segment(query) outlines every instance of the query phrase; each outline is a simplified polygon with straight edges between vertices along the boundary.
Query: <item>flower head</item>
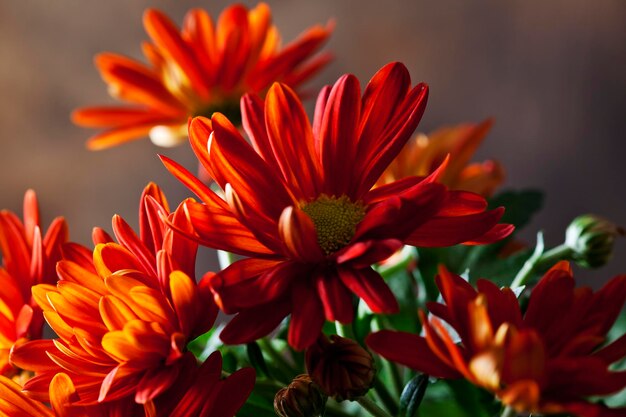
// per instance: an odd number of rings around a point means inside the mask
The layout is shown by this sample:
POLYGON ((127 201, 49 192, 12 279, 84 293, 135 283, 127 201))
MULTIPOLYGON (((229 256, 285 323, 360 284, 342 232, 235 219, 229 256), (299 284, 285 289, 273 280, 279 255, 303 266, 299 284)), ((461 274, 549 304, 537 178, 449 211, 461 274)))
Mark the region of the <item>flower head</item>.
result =
POLYGON ((9 376, 18 371, 8 363, 9 350, 17 343, 21 343, 27 340, 41 338, 44 320, 41 310, 32 299, 30 287, 43 283, 51 284, 57 281, 55 269, 56 262, 61 258, 61 248, 68 238, 67 224, 61 216, 54 219, 44 234, 41 227, 39 208, 35 192, 29 189, 24 196, 24 213, 22 221, 12 212, 5 210, 0 211, 0 255, 2 259, 2 267, 0 267, 0 284, 3 288, 0 292, 0 374, 9 376))
POLYGON ((238 313, 220 335, 227 344, 247 342, 268 334, 290 313, 289 344, 303 350, 317 339, 325 319, 347 323, 353 319, 353 295, 363 299, 374 312, 393 313, 399 308, 397 302, 381 276, 369 266, 388 257, 405 243, 420 246, 446 246, 460 243, 477 244, 495 241, 509 234, 513 227, 497 223, 504 209, 485 211, 486 203, 482 197, 468 192, 450 192, 435 180, 443 171, 443 167, 427 178, 411 177, 371 190, 377 179, 400 150, 418 124, 426 104, 427 88, 423 83, 412 88, 408 71, 402 64, 392 63, 379 70, 362 94, 358 80, 352 75, 343 76, 333 87, 326 87, 320 92, 312 126, 295 92, 279 82, 273 85, 264 101, 253 94, 242 98, 243 126, 253 144, 248 145, 233 124, 217 112, 211 120, 201 117, 191 120, 189 133, 193 149, 205 169, 223 190, 224 199, 171 159, 161 157, 167 168, 205 203, 186 202, 182 208, 193 226, 193 238, 207 246, 248 256, 208 280, 218 304, 226 313, 238 313))
POLYGON ((145 65, 129 58, 110 53, 101 54, 96 59, 96 64, 112 95, 129 104, 122 107, 92 107, 79 109, 73 115, 74 122, 82 126, 107 129, 88 140, 88 148, 102 149, 149 135, 153 142, 160 146, 171 146, 181 143, 186 137, 186 124, 190 116, 210 116, 215 110, 229 115, 233 121, 239 119, 239 100, 245 92, 264 93, 273 82, 280 81, 294 87, 299 85, 320 70, 331 58, 326 54, 310 59, 330 35, 331 27, 315 26, 304 33, 295 41, 281 48, 279 30, 272 24, 269 6, 262 2, 250 11, 244 5, 233 5, 224 10, 215 24, 206 10, 194 9, 187 13, 181 30, 160 11, 149 9, 144 16, 144 26, 152 42, 143 44, 143 52, 149 64, 145 65))
POLYGON ((283 388, 276 393, 274 401, 274 409, 277 415, 281 417, 317 417, 323 415, 327 399, 327 396, 323 394, 309 375, 303 374, 296 377, 287 387, 283 388))
POLYGON ((460 277, 441 268, 437 281, 446 304, 430 303, 429 310, 435 316, 429 320, 422 314, 425 337, 401 332, 383 331, 372 334, 367 339, 368 346, 386 358, 440 378, 464 378, 495 393, 502 401, 520 412, 546 414, 571 413, 581 417, 623 415, 626 409, 611 410, 602 405, 589 402, 587 397, 607 395, 626 388, 626 371, 610 372, 609 365, 626 356, 626 337, 622 337, 604 347, 607 333, 616 319, 626 299, 626 276, 619 276, 611 280, 600 290, 594 293, 587 287, 576 288, 571 270, 565 261, 553 266, 532 291, 527 309, 523 314, 515 295, 510 288, 500 289, 489 281, 479 280, 478 291, 460 277), (455 331, 455 336, 439 319, 445 320, 455 331))
MULTIPOLYGON (((130 399, 150 409, 161 394, 174 386, 183 385, 196 366, 196 358, 186 349, 187 342, 210 329, 216 316, 216 310, 209 291, 196 285, 193 272, 197 244, 180 235, 175 235, 166 226, 164 218, 169 212, 163 193, 152 183, 144 190, 140 205, 140 235, 136 234, 120 216, 113 217, 113 227, 118 243, 112 241, 106 233, 97 228, 94 234, 95 240, 100 240, 93 251, 93 258, 87 249, 77 245, 69 245, 63 260, 58 263, 57 270, 60 279, 56 285, 41 284, 33 288, 33 295, 58 338, 27 343, 14 349, 10 359, 19 366, 35 371, 37 375, 24 386, 37 398, 48 401, 47 387, 53 375, 64 371, 72 380, 82 404, 130 399)), ((170 221, 179 228, 187 228, 185 218, 172 214, 170 221)))
POLYGON ((329 339, 322 335, 316 343, 309 347, 306 352, 306 361, 307 371, 313 380, 325 394, 334 398, 338 401, 353 400, 366 394, 373 384, 376 372, 373 358, 370 353, 353 340, 335 335, 331 335, 329 339))
POLYGON ((451 189, 470 191, 489 197, 504 180, 504 170, 498 161, 489 160, 479 163, 470 163, 471 158, 482 142, 493 124, 491 119, 478 124, 465 124, 452 127, 442 128, 428 135, 419 134, 412 138, 382 175, 379 181, 380 186, 410 176, 426 176, 433 172, 450 153, 450 161, 445 173, 441 176, 440 181, 451 189))
POLYGON ((596 215, 590 214, 586 214, 576 218, 571 222, 566 231, 566 236, 565 243, 573 252, 574 259, 579 265, 589 268, 597 268, 606 264, 611 258, 613 254, 614 242, 620 236, 626 235, 626 231, 612 222, 596 215))
POLYGON ((27 395, 18 384, 0 375, 0 415, 11 417, 105 417, 135 416, 144 415, 148 417, 229 417, 234 416, 250 394, 254 384, 254 371, 248 368, 237 371, 225 379, 221 379, 221 356, 215 352, 199 367, 192 363, 184 369, 186 378, 174 388, 169 390, 167 396, 160 397, 144 411, 137 403, 123 400, 93 404, 86 404, 82 402, 71 378, 66 373, 58 373, 50 380, 48 397, 50 408, 40 401, 27 395))

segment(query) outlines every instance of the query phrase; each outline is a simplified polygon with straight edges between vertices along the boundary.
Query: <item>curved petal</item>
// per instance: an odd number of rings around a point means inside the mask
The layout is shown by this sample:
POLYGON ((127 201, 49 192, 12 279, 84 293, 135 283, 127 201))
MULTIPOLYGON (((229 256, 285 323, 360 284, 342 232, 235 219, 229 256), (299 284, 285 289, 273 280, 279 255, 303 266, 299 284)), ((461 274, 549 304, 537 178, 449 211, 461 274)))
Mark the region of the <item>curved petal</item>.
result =
POLYGON ((439 247, 450 246, 466 242, 479 241, 481 237, 489 232, 494 228, 504 212, 504 208, 501 207, 496 209, 470 215, 450 217, 436 217, 427 221, 412 232, 407 241, 407 243, 414 246, 431 247, 439 247))
POLYGON ((220 334, 220 339, 227 344, 238 344, 251 342, 267 335, 278 326, 283 319, 291 312, 291 302, 287 299, 281 299, 256 307, 248 309, 236 315, 226 326, 220 334))
POLYGON ((216 301, 222 310, 229 314, 268 303, 282 297, 290 286, 293 279, 307 273, 298 263, 279 261, 269 261, 250 258, 237 261, 219 273, 209 278, 209 285, 214 293, 216 301))
POLYGON ((382 330, 368 335, 365 341, 369 348, 378 354, 389 360, 438 378, 445 378, 449 379, 462 377, 456 369, 450 367, 437 356, 430 348, 424 338, 413 334, 402 332, 386 330, 382 330))
POLYGON ((399 312, 399 305, 392 292, 379 274, 370 268, 359 269, 339 268, 338 273, 339 277, 344 284, 348 288, 359 297, 363 299, 374 313, 379 313, 392 314, 399 312))
MULTIPOLYGON (((285 85, 276 83, 268 91, 265 102, 265 124, 267 128, 267 133, 274 156, 283 177, 298 197, 306 200, 315 198, 319 194, 320 178, 320 169, 314 146, 312 130, 307 116, 300 100, 294 91, 285 85)), ((350 138, 343 138, 346 142, 350 138)), ((346 153, 341 156, 346 157, 346 153)))
POLYGON ((168 17, 159 11, 154 9, 148 9, 144 14, 144 26, 146 31, 162 53, 177 63, 189 79, 196 93, 203 99, 209 98, 209 91, 208 86, 201 69, 194 54, 187 44, 182 38, 178 30, 168 17))
POLYGON ((291 321, 289 325, 288 340, 290 346, 297 350, 302 350, 313 344, 318 338, 325 320, 324 311, 321 303, 317 295, 309 285, 313 284, 309 281, 305 282, 298 281, 292 286, 291 303, 291 321))
POLYGON ((332 271, 325 271, 315 275, 314 280, 316 288, 324 309, 326 320, 331 321, 338 321, 342 323, 351 323, 354 315, 354 311, 351 293, 342 282, 336 272, 332 271))
POLYGON ((293 199, 285 188, 281 179, 239 134, 235 128, 220 113, 213 115, 212 122, 214 131, 209 142, 209 150, 211 157, 212 168, 216 175, 215 179, 224 190, 228 182, 234 189, 246 207, 252 208, 276 222, 280 216, 284 208, 294 203, 293 199))
POLYGON ((279 220, 278 231, 288 253, 291 258, 304 262, 319 262, 324 259, 324 255, 317 241, 317 234, 313 222, 309 216, 297 207, 290 206, 285 208, 279 220))
POLYGON ((354 75, 344 75, 334 85, 331 91, 326 104, 319 134, 321 155, 320 156, 324 179, 325 179, 323 192, 331 196, 348 195, 353 201, 358 199, 351 184, 352 178, 360 178, 354 174, 358 130, 358 123, 360 119, 361 105, 361 96, 359 80, 354 75))

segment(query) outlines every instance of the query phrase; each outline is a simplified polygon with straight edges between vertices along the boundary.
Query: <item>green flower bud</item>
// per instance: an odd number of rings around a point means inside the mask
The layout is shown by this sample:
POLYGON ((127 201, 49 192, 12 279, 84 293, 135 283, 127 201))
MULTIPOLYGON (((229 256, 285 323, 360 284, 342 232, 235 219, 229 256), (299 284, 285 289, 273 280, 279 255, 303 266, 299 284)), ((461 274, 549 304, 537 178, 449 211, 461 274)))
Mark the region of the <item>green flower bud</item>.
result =
POLYGON ((353 340, 334 335, 329 339, 324 336, 320 337, 317 342, 307 349, 305 358, 307 370, 313 380, 325 394, 334 398, 338 401, 353 400, 366 394, 372 385, 375 374, 375 368, 373 359, 370 353, 353 340))
POLYGON ((312 380, 309 375, 304 374, 296 377, 289 385, 289 386, 278 391, 274 399, 274 409, 277 415, 281 417, 316 417, 321 416, 324 410, 327 398, 312 380))
POLYGON ((597 268, 606 264, 612 256, 614 242, 617 237, 625 234, 624 230, 613 223, 607 220, 592 214, 586 214, 575 218, 567 228, 565 243, 573 252, 572 259, 579 265, 586 268, 597 268))

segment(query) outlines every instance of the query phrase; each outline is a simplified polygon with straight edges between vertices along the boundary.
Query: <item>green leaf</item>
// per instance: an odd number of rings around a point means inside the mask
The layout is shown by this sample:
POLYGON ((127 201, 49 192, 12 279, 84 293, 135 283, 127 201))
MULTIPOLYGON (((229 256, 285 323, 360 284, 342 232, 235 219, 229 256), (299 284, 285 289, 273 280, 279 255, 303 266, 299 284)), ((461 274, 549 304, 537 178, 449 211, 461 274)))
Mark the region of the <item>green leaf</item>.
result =
POLYGON ((250 363, 257 372, 257 375, 261 375, 263 376, 270 377, 270 373, 269 371, 261 350, 259 346, 255 341, 250 343, 246 344, 246 352, 250 363))
POLYGON ((492 198, 489 202, 489 208, 494 208, 504 206, 505 212, 500 222, 514 224, 516 229, 520 229, 530 222, 532 216, 542 208, 543 204, 544 196, 542 192, 538 190, 527 189, 518 191, 508 190, 501 193, 492 198))
POLYGON ((400 402, 400 408, 398 416, 401 417, 415 417, 417 414, 417 410, 423 399, 428 385, 428 375, 423 374, 419 374, 409 381, 402 391, 400 402))
POLYGON ((417 312, 418 307, 417 298, 417 285, 414 275, 409 271, 405 269, 396 271, 393 275, 387 277, 386 282, 399 303, 399 313, 386 316, 389 324, 396 330, 404 331, 414 333, 418 331, 420 327, 417 312))
POLYGON ((207 332, 199 336, 190 342, 187 347, 200 361, 207 360, 208 356, 222 346, 222 343, 217 335, 220 333, 223 326, 214 327, 207 332))

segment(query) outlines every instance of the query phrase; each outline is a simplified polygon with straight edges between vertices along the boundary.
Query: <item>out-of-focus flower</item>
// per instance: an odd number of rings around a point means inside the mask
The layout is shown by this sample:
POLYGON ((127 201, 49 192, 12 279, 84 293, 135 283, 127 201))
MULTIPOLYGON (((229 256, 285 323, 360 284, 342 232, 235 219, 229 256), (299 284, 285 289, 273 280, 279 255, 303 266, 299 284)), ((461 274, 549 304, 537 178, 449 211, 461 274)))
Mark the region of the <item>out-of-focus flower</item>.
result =
POLYGON ((186 139, 188 117, 202 115, 210 117, 215 110, 228 115, 234 122, 240 119, 239 100, 245 92, 264 93, 273 82, 278 81, 296 87, 318 72, 330 59, 328 53, 310 58, 326 41, 332 31, 331 24, 327 27, 316 26, 306 31, 298 39, 282 48, 279 31, 271 22, 270 8, 264 2, 250 10, 241 5, 233 5, 224 10, 215 24, 206 10, 194 9, 188 12, 181 30, 166 16, 159 11, 150 9, 144 14, 144 25, 152 43, 144 43, 143 52, 150 65, 145 65, 129 58, 111 53, 100 54, 96 59, 96 64, 109 89, 111 95, 129 104, 123 107, 92 107, 79 109, 73 113, 73 121, 81 126, 107 129, 89 139, 87 146, 91 149, 102 149, 149 135, 157 146, 174 146, 186 139))
POLYGON ((446 172, 442 174, 440 181, 453 190, 462 190, 474 192, 487 197, 493 194, 494 190, 504 181, 504 170, 500 163, 492 160, 488 160, 481 163, 469 163, 472 157, 493 125, 493 121, 489 119, 479 124, 465 124, 452 127, 442 128, 428 135, 419 134, 412 138, 385 171, 378 182, 380 186, 410 176, 426 176, 436 170, 449 153, 450 159, 446 172))
POLYGON ((313 380, 322 390, 325 394, 334 398, 338 401, 353 400, 366 394, 371 387, 376 373, 373 359, 370 353, 353 340, 335 335, 331 335, 329 340, 326 336, 321 336, 316 343, 309 347, 306 352, 306 363, 307 371, 313 380))
POLYGON ((343 76, 333 87, 327 86, 320 93, 312 127, 297 96, 288 86, 277 83, 269 90, 265 102, 255 95, 245 95, 242 102, 243 126, 252 142, 251 147, 223 114, 216 113, 211 119, 195 118, 190 125, 190 140, 195 153, 207 172, 225 192, 225 200, 173 160, 162 157, 167 168, 205 203, 186 202, 183 208, 194 228, 192 236, 204 245, 250 257, 238 261, 209 280, 217 302, 226 313, 240 313, 228 323, 221 335, 223 341, 236 344, 254 340, 271 332, 287 315, 291 314, 288 341, 296 349, 307 348, 317 339, 325 319, 347 323, 353 320, 353 294, 363 299, 375 313, 393 313, 399 308, 397 302, 381 276, 369 266, 388 257, 405 243, 418 246, 447 246, 461 243, 478 244, 499 240, 513 231, 511 225, 498 224, 504 208, 486 211, 486 202, 481 196, 466 192, 450 192, 435 180, 444 172, 444 166, 427 178, 411 177, 371 190, 375 182, 415 129, 425 109, 427 88, 424 83, 412 88, 408 70, 400 63, 392 63, 381 69, 367 86, 362 97, 358 80, 352 75, 343 76))
POLYGON ((566 235, 565 244, 572 249, 575 262, 584 267, 589 268, 597 268, 606 264, 612 256, 615 239, 619 236, 624 236, 626 231, 610 221, 592 214, 587 214, 575 218, 568 227, 566 231, 566 235))
POLYGON ((68 230, 65 220, 60 217, 54 219, 44 235, 41 228, 39 208, 35 192, 29 189, 25 195, 23 221, 10 211, 4 210, 0 211, 0 256, 2 260, 0 271, 0 375, 13 376, 19 371, 8 363, 10 349, 17 343, 22 343, 27 340, 41 338, 44 320, 41 310, 31 297, 31 287, 41 283, 51 284, 57 281, 55 269, 56 262, 61 258, 61 246, 68 240, 68 230))
POLYGON ((481 280, 477 283, 478 291, 460 277, 441 268, 437 281, 446 304, 430 303, 427 307, 434 316, 429 322, 422 313, 425 337, 407 333, 383 330, 367 337, 367 343, 374 351, 391 360, 440 378, 464 378, 495 393, 503 403, 520 412, 544 414, 570 413, 581 417, 616 416, 626 415, 626 408, 613 409, 588 401, 588 397, 608 395, 626 387, 626 371, 611 372, 608 366, 626 356, 626 335, 605 346, 606 335, 618 316, 626 300, 626 276, 617 276, 595 293, 588 287, 575 288, 575 283, 568 262, 561 262, 548 271, 532 291, 527 309, 523 316, 515 295, 510 288, 500 289, 489 281, 481 280), (454 336, 438 318, 445 320, 458 333, 454 336))
POLYGON ((325 408, 327 397, 320 390, 318 386, 314 383, 309 375, 305 374, 296 377, 287 387, 283 388, 276 393, 274 401, 274 408, 277 415, 281 417, 317 417, 321 416, 325 408))
MULTIPOLYGON (((46 320, 59 337, 54 340, 32 341, 13 349, 10 361, 25 369, 35 371, 36 375, 24 387, 37 399, 48 401, 48 385, 54 375, 62 371, 72 379, 82 404, 128 400, 144 405, 147 413, 154 408, 159 395, 181 386, 188 386, 187 379, 193 377, 197 359, 185 348, 189 341, 210 329, 215 319, 217 310, 209 290, 196 285, 193 273, 197 244, 166 227, 164 218, 169 212, 165 198, 157 186, 151 184, 145 189, 140 202, 140 232, 139 237, 120 216, 113 217, 113 227, 118 243, 112 242, 105 232, 97 228, 93 236, 98 243, 93 252, 93 258, 87 249, 77 245, 69 245, 64 258, 56 267, 60 278, 56 286, 41 284, 33 288, 33 296, 44 312, 46 320)), ((187 229, 186 218, 175 213, 168 220, 177 228, 187 229)))

